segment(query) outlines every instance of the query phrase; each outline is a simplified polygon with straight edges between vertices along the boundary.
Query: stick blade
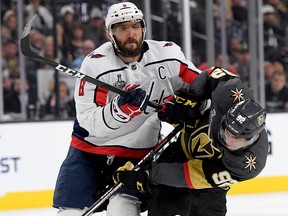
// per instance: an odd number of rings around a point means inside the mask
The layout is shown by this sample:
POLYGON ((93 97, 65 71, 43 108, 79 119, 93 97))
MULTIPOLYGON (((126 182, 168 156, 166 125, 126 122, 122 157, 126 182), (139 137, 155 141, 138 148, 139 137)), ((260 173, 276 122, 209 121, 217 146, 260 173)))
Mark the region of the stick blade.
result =
POLYGON ((21 51, 23 55, 30 57, 37 55, 31 50, 30 43, 30 34, 32 26, 32 24, 34 20, 37 16, 37 14, 36 14, 29 20, 24 29, 22 35, 20 42, 21 51))
POLYGON ((28 22, 25 27, 23 31, 21 39, 25 37, 30 34, 32 26, 32 24, 34 20, 38 15, 36 13, 28 22))

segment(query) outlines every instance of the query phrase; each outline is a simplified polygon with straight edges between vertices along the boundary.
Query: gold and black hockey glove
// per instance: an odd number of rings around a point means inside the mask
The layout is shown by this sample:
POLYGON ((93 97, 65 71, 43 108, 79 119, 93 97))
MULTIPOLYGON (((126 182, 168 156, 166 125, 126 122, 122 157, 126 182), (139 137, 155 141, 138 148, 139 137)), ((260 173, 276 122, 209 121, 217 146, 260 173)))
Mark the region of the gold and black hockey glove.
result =
POLYGON ((199 109, 202 103, 202 101, 199 96, 196 95, 190 92, 185 89, 181 89, 177 91, 175 95, 172 95, 165 99, 163 103, 162 104, 162 108, 158 113, 158 118, 162 121, 163 121, 167 122, 171 124, 175 124, 184 123, 185 127, 185 129, 190 128, 195 128, 198 124, 201 113, 199 109))
POLYGON ((124 166, 118 169, 113 173, 112 177, 115 183, 119 183, 119 182, 123 183, 123 187, 129 189, 136 189, 140 191, 141 192, 147 192, 148 190, 148 180, 149 174, 148 176, 148 171, 138 170, 139 171, 125 169, 121 169, 126 166, 127 163, 130 163, 131 165, 131 162, 127 162, 124 166))

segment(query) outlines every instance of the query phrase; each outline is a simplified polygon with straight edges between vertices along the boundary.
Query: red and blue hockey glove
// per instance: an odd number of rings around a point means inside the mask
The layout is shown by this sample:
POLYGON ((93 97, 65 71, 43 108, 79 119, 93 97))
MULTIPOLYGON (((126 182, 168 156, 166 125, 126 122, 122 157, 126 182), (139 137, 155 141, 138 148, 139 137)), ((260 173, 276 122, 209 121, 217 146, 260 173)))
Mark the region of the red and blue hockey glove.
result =
POLYGON ((133 118, 138 115, 139 115, 143 112, 142 111, 146 109, 148 100, 147 96, 146 91, 140 88, 139 85, 135 84, 130 84, 126 86, 124 90, 130 93, 126 95, 128 96, 121 96, 119 95, 114 98, 112 102, 111 111, 112 115, 116 120, 124 123, 128 122, 133 118))
POLYGON ((165 99, 162 104, 162 108, 158 113, 158 118, 162 121, 163 121, 167 122, 171 124, 175 124, 184 123, 186 127, 195 128, 198 122, 199 122, 199 118, 201 115, 199 108, 202 102, 198 96, 192 93, 190 93, 185 89, 181 89, 176 92, 176 95, 172 95, 165 99))
POLYGON ((131 164, 134 165, 130 162, 127 162, 125 165, 117 169, 112 175, 112 177, 115 183, 123 182, 123 187, 130 189, 136 189, 140 191, 141 192, 147 192, 148 190, 148 180, 149 174, 148 176, 148 171, 144 171, 140 169, 141 170, 136 171, 129 169, 131 168, 131 164))

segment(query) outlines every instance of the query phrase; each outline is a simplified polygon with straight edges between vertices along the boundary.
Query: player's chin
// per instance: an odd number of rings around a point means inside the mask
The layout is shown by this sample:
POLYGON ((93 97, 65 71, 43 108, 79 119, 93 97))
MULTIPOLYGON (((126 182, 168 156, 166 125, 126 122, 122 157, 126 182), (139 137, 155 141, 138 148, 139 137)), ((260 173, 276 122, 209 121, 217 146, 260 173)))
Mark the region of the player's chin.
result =
POLYGON ((138 45, 135 43, 128 43, 125 45, 125 49, 131 51, 137 50, 138 49, 138 45))
POLYGON ((126 48, 122 50, 129 56, 135 56, 139 54, 141 50, 139 47, 137 47, 135 48, 128 49, 126 48))
POLYGON ((226 148, 230 151, 235 151, 239 149, 238 147, 232 146, 227 146, 226 144, 226 148))

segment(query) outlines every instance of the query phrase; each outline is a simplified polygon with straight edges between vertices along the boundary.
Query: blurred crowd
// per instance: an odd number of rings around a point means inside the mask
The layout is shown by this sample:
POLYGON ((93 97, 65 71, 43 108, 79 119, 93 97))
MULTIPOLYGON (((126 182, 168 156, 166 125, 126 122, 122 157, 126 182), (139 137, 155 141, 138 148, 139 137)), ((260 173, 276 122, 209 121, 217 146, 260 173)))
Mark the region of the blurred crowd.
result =
MULTIPOLYGON (((36 14, 38 14, 33 23, 30 38, 33 49, 36 53, 52 61, 59 62, 71 68, 78 70, 85 56, 91 52, 97 47, 107 41, 102 11, 97 7, 91 8, 88 13, 90 19, 86 22, 82 22, 74 4, 69 4, 58 7, 58 15, 52 14, 51 5, 47 1, 35 0, 24 1, 24 15, 23 26, 36 14), (58 18, 55 25, 53 18, 58 18), (54 31, 56 28, 56 38, 54 31)), ((49 66, 41 64, 28 58, 25 58, 25 71, 26 77, 25 90, 27 93, 25 100, 27 104, 27 119, 51 119, 60 118, 62 119, 75 117, 75 106, 72 93, 68 93, 73 90, 74 78, 71 83, 65 75, 57 84, 58 93, 55 88, 55 83, 54 70, 49 66), (56 107, 56 98, 59 104, 56 107), (47 86, 44 89, 42 85, 47 86)), ((2 64, 3 86, 4 114, 15 116, 21 112, 20 87, 21 83, 19 61, 19 40, 17 30, 17 1, 12 1, 1 2, 1 32, 2 64)))
MULTIPOLYGON (((42 56, 53 61, 59 62, 71 68, 79 69, 84 57, 96 48, 107 41, 104 22, 105 8, 90 5, 84 8, 74 3, 57 4, 57 12, 52 12, 51 1, 39 0, 24 0, 24 15, 23 26, 37 13, 38 15, 34 21, 30 37, 33 50, 42 56)), ((270 112, 288 111, 288 0, 263 0, 263 7, 261 13, 263 17, 264 39, 265 79, 266 109, 270 112)), ((64 78, 55 84, 54 75, 48 77, 41 75, 39 71, 54 71, 49 66, 43 65, 25 57, 25 90, 27 94, 25 99, 27 107, 28 119, 36 119, 75 118, 75 110, 72 92, 73 85, 64 78), (46 86, 43 91, 43 86, 39 85, 39 77, 45 80, 46 86), (56 101, 59 102, 56 108, 56 101)), ((221 12, 219 2, 215 0, 213 9, 215 24, 216 57, 215 66, 222 66, 224 57, 227 63, 226 68, 238 75, 249 85, 250 61, 249 45, 247 29, 248 13, 247 0, 226 0, 226 23, 228 56, 223 56, 217 46, 220 42, 221 25, 220 16, 221 12)), ((9 114, 21 113, 20 89, 21 83, 19 61, 19 39, 17 29, 17 0, 8 1, 4 0, 1 3, 1 30, 2 66, 1 70, 3 87, 4 113, 9 114)), ((180 25, 179 15, 172 5, 175 1, 165 1, 165 5, 167 32, 167 38, 160 38, 164 40, 171 40, 181 45, 181 37, 179 37, 180 25)), ((205 1, 195 0, 190 2, 193 10, 192 32, 205 36, 205 1)), ((201 69, 207 69, 208 65, 204 48, 206 43, 201 37, 193 37, 193 54, 196 58, 192 61, 201 69)), ((152 1, 157 6, 156 2, 164 3, 164 1, 152 1)), ((158 37, 153 35, 153 40, 158 37)))

